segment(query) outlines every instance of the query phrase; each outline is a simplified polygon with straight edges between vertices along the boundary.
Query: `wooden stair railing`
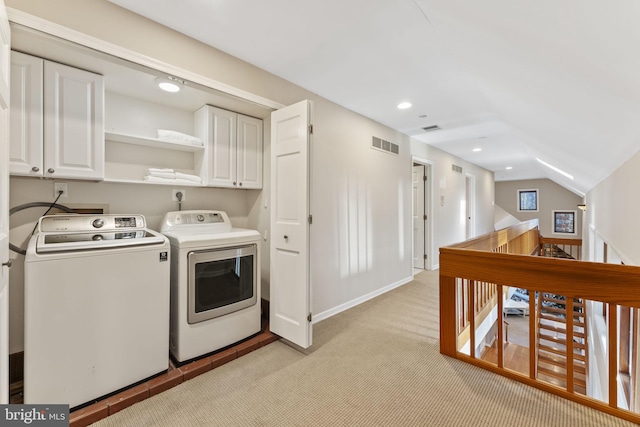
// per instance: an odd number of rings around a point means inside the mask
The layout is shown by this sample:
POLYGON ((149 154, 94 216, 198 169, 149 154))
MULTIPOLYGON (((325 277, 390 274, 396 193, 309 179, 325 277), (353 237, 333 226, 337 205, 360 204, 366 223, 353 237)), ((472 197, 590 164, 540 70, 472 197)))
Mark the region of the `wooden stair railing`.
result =
MULTIPOLYGON (((628 411, 618 400, 619 357, 626 350, 620 345, 618 314, 622 306, 640 310, 640 267, 636 266, 586 262, 568 258, 562 259, 540 256, 546 239, 540 237, 537 219, 440 249, 440 279, 439 288, 440 310, 440 353, 458 359, 523 383, 627 420, 640 424, 640 411, 628 411), (529 292, 529 347, 506 345, 502 294, 506 287, 515 287, 529 292), (523 348, 528 350, 529 361, 525 372, 505 366, 505 347, 511 353, 512 349, 523 348), (606 330, 606 340, 589 341, 589 331, 595 315, 602 316, 602 307, 606 308, 606 323, 598 319, 597 326, 606 330), (476 310, 475 298, 486 301, 481 311, 489 314, 483 319, 494 319, 495 330, 487 330, 476 310), (482 360, 482 343, 495 351, 494 361, 482 360), (478 288, 489 284, 494 287, 497 298, 487 298, 486 291, 478 288), (535 295, 543 295, 548 301, 544 309, 538 307, 535 295), (598 396, 585 395, 594 385, 602 393, 598 396), (591 368, 591 350, 598 348, 597 359, 591 368), (485 338, 495 336, 495 345, 485 338), (592 370, 599 376, 592 379, 589 375, 592 370), (565 323, 557 322, 564 315, 565 323)), ((580 258, 573 249, 563 248, 559 240, 551 243, 573 257, 580 258)), ((569 242, 572 247, 578 242, 569 242)))

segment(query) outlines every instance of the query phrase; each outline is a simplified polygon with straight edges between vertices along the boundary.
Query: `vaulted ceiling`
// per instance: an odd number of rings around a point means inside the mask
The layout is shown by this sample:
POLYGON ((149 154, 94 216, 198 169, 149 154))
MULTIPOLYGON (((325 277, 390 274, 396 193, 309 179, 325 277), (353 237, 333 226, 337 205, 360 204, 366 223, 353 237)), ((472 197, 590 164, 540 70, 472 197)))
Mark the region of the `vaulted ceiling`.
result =
POLYGON ((447 152, 495 172, 496 181, 547 178, 582 196, 640 149, 640 2, 633 0, 482 0, 206 0, 179 2, 172 0, 110 0, 110 1, 242 59, 361 114, 447 152), (395 107, 402 101, 412 102, 412 107, 401 111, 395 107), (438 125, 439 130, 428 132, 422 128, 438 125))

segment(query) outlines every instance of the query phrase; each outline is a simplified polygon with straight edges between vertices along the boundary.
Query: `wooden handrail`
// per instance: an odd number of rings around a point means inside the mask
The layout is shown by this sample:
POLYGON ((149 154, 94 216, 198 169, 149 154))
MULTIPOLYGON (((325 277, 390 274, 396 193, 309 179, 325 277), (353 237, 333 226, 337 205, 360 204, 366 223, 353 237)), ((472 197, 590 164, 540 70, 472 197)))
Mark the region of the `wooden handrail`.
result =
MULTIPOLYGON (((537 256, 543 244, 557 245, 561 248, 576 247, 578 255, 582 244, 581 239, 540 238, 538 220, 533 220, 446 247, 440 248, 440 350, 443 354, 472 363, 500 374, 580 403, 640 424, 640 414, 617 408, 617 360, 618 348, 616 316, 618 305, 640 308, 640 267, 625 265, 586 262, 578 260, 537 256), (573 369, 566 376, 566 387, 560 387, 538 379, 534 350, 538 345, 534 333, 540 310, 535 302, 536 298, 530 298, 530 354, 529 371, 526 375, 504 368, 502 347, 504 347, 502 297, 490 301, 497 310, 498 362, 491 364, 475 356, 475 328, 486 318, 490 321, 496 317, 486 317, 487 306, 481 314, 472 310, 461 314, 470 316, 465 331, 462 336, 456 307, 469 307, 470 300, 463 302, 457 292, 468 285, 464 297, 473 301, 477 291, 476 283, 497 285, 496 290, 497 295, 502 295, 502 287, 515 287, 528 290, 533 296, 543 293, 564 296, 567 319, 567 327, 573 330, 574 320, 569 313, 573 313, 573 300, 591 300, 609 304, 608 341, 607 355, 609 363, 607 381, 609 392, 606 402, 600 402, 576 392, 573 369), (471 350, 466 354, 459 352, 465 339, 471 350)), ((572 352, 567 357, 568 368, 574 365, 573 349, 580 344, 569 341, 565 347, 572 352)))

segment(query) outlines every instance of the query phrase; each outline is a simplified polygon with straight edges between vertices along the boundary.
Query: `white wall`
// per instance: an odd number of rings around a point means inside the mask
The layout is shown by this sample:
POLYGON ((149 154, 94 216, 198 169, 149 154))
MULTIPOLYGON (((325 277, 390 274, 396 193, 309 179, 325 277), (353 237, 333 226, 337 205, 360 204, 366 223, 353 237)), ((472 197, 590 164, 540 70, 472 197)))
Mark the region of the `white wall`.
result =
MULTIPOLYGON (((605 243, 615 250, 622 260, 629 265, 640 265, 640 229, 638 225, 637 214, 640 210, 640 200, 637 196, 640 179, 640 153, 637 153, 587 194, 585 198, 586 210, 585 214, 584 237, 589 236, 588 227, 592 227, 605 243)), ((587 242, 583 244, 585 251, 602 250, 587 242)))
POLYGON ((434 255, 434 266, 439 265, 439 253, 438 248, 465 240, 466 225, 465 220, 465 204, 466 200, 465 189, 465 174, 475 175, 475 235, 481 235, 494 231, 494 177, 492 172, 467 162, 433 147, 416 140, 411 140, 412 155, 431 161, 432 162, 433 184, 432 204, 433 208, 433 245, 436 249, 434 255), (462 174, 452 171, 452 163, 463 168, 462 174))
POLYGON ((571 238, 581 238, 582 232, 583 213, 576 206, 583 202, 581 197, 548 179, 504 181, 496 182, 495 187, 496 204, 515 217, 522 221, 538 218, 539 220, 541 234, 546 237, 571 238), (552 229, 553 224, 552 217, 553 210, 559 210, 576 211, 576 235, 554 234, 552 229), (521 212, 517 211, 518 203, 517 190, 525 190, 527 189, 538 189, 538 212, 521 212))
MULTIPOLYGON (((311 200, 314 223, 311 228, 313 301, 315 319, 326 317, 411 279, 411 145, 408 137, 323 99, 303 89, 221 52, 131 13, 103 0, 59 0, 54 6, 47 0, 25 2, 7 0, 7 5, 151 57, 287 105, 306 99, 313 100, 315 113, 311 168, 312 189, 311 200), (369 147, 372 135, 400 144, 400 156, 377 152, 369 147)), ((158 228, 164 212, 177 209, 170 199, 171 187, 136 184, 122 184, 69 181, 69 199, 60 201, 64 204, 108 205, 110 212, 144 213, 152 228, 158 228)), ((256 228, 263 234, 269 231, 269 185, 270 165, 268 160, 264 162, 263 191, 250 191, 189 188, 183 208, 223 209, 228 211, 235 225, 256 228)), ((11 207, 32 201, 52 199, 52 181, 26 178, 11 178, 11 207)), ((21 301, 13 301, 11 311, 14 327, 11 339, 12 352, 21 350, 21 301)), ((263 296, 269 297, 268 250, 262 250, 263 296)), ((28 219, 11 219, 21 231, 14 230, 15 242, 24 242, 28 219)), ((270 122, 264 122, 264 159, 270 158, 270 122)), ((12 279, 19 282, 23 279, 16 273, 12 279)), ((39 215, 34 211, 30 220, 35 221, 39 215)), ((12 293, 19 298, 20 291, 12 293)))
POLYGON ((321 319, 375 294, 384 288, 407 282, 412 277, 411 160, 409 138, 370 120, 316 97, 314 101, 314 134, 312 139, 311 206, 313 221, 311 228, 311 255, 313 294, 313 313, 321 319), (400 145, 400 154, 396 156, 370 148, 373 135, 400 145))

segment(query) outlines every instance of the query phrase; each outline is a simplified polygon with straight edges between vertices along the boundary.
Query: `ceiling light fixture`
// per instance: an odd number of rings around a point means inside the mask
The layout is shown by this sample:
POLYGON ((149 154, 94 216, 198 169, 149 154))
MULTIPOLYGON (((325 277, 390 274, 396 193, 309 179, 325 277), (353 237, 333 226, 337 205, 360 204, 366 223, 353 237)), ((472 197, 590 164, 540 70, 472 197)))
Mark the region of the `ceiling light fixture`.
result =
POLYGON ((166 77, 159 77, 156 79, 156 83, 160 89, 164 90, 164 91, 173 93, 181 91, 182 86, 185 82, 184 81, 171 76, 166 77))
POLYGON ((479 148, 475 148, 471 151, 475 152, 479 152, 482 151, 482 148, 481 148, 477 147, 479 148))
POLYGON ((407 109, 411 107, 413 105, 409 102, 402 102, 396 106, 398 107, 396 108, 401 109, 407 109))
POLYGON ((512 166, 508 166, 504 169, 508 170, 512 170, 514 168, 512 166))
POLYGON ((536 158, 537 161, 543 165, 564 176, 572 180, 574 180, 574 176, 542 160, 538 158, 536 158))

